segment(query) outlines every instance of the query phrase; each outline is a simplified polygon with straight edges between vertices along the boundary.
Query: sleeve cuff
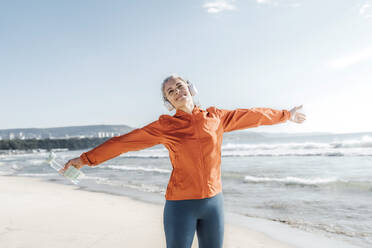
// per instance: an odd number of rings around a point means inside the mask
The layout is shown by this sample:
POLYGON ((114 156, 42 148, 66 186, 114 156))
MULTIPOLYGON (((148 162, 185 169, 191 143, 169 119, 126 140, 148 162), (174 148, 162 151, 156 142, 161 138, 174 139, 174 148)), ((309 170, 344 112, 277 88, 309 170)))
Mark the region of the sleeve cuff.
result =
POLYGON ((284 111, 287 115, 287 120, 291 120, 292 116, 291 112, 287 110, 284 110, 284 111))
POLYGON ((93 166, 93 164, 89 159, 86 154, 87 153, 84 153, 80 155, 80 159, 81 159, 84 165, 93 166))

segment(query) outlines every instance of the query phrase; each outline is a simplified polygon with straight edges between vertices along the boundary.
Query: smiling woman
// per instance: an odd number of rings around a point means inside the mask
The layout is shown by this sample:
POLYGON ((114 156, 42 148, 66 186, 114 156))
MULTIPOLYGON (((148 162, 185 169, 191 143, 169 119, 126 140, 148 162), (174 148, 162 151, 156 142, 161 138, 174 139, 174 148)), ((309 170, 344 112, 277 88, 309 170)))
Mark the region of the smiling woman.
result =
POLYGON ((168 151, 172 166, 172 170, 165 195, 166 201, 164 208, 163 221, 165 235, 168 248, 182 247, 190 248, 196 231, 200 248, 222 248, 224 233, 224 199, 222 191, 221 172, 221 151, 223 135, 226 132, 256 127, 263 125, 272 125, 286 122, 288 119, 297 123, 302 123, 305 119, 305 115, 295 112, 301 107, 296 107, 291 110, 279 110, 268 108, 240 108, 233 110, 222 109, 212 106, 204 110, 195 105, 193 97, 197 94, 195 87, 188 81, 176 75, 171 75, 164 80, 161 87, 164 102, 169 110, 175 109, 176 113, 172 115, 162 115, 156 120, 143 127, 122 135, 111 138, 104 143, 68 162, 65 166, 64 170, 72 165, 80 168, 85 165, 95 166, 129 151, 136 151, 154 146, 162 143, 168 151))

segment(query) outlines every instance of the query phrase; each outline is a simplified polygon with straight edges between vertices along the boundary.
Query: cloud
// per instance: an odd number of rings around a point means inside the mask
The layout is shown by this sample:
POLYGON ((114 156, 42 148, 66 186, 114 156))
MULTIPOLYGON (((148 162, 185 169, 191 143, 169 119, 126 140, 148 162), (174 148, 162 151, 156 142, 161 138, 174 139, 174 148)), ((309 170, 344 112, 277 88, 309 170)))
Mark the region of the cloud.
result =
POLYGON ((203 5, 203 8, 205 8, 207 12, 213 14, 218 13, 222 11, 229 10, 235 10, 236 8, 236 6, 231 3, 235 0, 226 1, 228 0, 218 0, 213 2, 208 2, 203 5))
POLYGON ((340 68, 344 68, 358 63, 366 60, 370 58, 372 58, 372 47, 356 52, 353 53, 343 57, 333 59, 327 62, 329 63, 326 64, 332 68, 336 68, 336 69, 340 68))
POLYGON ((255 0, 256 2, 257 3, 261 5, 278 6, 296 7, 302 6, 301 5, 299 1, 300 0, 255 0))
POLYGON ((363 17, 367 19, 372 18, 372 3, 367 2, 363 4, 359 9, 359 14, 363 17))
POLYGON ((277 4, 277 2, 272 0, 257 0, 255 1, 259 4, 277 4))

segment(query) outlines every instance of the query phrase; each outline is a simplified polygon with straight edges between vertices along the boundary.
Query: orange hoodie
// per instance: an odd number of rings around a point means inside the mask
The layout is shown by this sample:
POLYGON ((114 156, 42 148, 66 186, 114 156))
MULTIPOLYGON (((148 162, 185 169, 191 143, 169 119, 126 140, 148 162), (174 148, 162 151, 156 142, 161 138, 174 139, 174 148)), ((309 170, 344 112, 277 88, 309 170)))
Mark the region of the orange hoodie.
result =
POLYGON ((222 191, 220 162, 221 164, 221 149, 223 133, 241 129, 256 127, 262 125, 271 125, 284 122, 291 118, 289 110, 276 110, 269 108, 259 108, 226 110, 213 107, 203 110, 195 105, 191 114, 178 109, 173 116, 167 115, 161 115, 159 119, 141 128, 136 129, 123 135, 114 137, 80 156, 84 164, 91 166, 95 166, 128 151, 135 151, 151 147, 158 144, 162 144, 168 149, 170 159, 173 169, 168 184, 165 196, 166 200, 174 200, 197 199, 211 197, 222 191))

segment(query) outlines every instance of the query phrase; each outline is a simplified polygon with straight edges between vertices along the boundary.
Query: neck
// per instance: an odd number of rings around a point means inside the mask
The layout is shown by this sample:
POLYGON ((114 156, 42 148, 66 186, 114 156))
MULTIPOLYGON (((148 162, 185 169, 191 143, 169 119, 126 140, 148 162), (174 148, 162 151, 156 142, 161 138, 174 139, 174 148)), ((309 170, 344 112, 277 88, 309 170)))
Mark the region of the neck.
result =
POLYGON ((194 103, 192 102, 187 102, 186 104, 179 108, 181 110, 187 113, 191 114, 193 109, 194 109, 194 103))

